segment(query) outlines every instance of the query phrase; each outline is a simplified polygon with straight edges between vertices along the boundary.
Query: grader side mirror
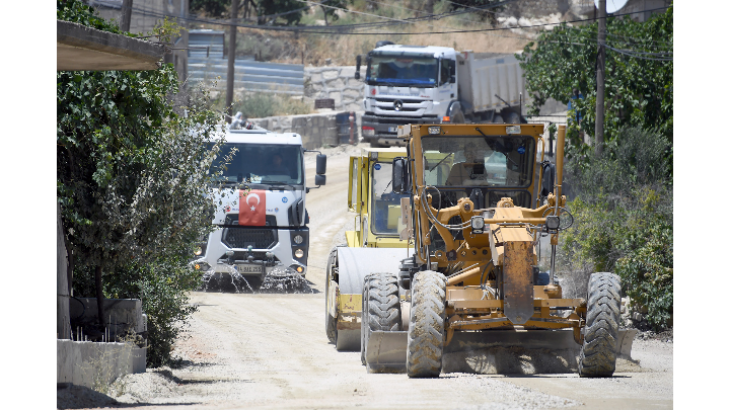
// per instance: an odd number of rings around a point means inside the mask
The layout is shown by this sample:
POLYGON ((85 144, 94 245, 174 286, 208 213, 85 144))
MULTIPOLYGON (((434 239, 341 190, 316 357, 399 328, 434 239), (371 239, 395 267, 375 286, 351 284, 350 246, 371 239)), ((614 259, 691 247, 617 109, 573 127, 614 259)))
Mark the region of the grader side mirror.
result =
POLYGON ((543 164, 543 175, 541 191, 541 196, 546 196, 554 190, 555 181, 556 175, 556 168, 555 164, 543 164))
POLYGON ((392 189, 394 193, 401 194, 408 192, 408 178, 407 159, 401 157, 399 158, 395 158, 393 162, 392 175, 392 189))

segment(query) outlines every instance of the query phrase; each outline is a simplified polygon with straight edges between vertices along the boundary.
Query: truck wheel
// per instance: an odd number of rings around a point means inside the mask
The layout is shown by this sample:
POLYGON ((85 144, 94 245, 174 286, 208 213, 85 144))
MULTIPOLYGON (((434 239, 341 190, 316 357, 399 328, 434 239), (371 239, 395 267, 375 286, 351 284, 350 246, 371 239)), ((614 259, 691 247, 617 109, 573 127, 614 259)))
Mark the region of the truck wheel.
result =
POLYGON ((497 124, 503 124, 505 123, 504 120, 501 115, 497 114, 492 118, 492 123, 497 124))
POLYGON ((334 271, 337 266, 337 248, 335 247, 329 254, 326 272, 326 288, 325 292, 326 296, 325 313, 325 327, 328 340, 332 343, 336 343, 337 331, 336 325, 337 319, 336 317, 330 314, 331 306, 336 305, 337 301, 332 298, 332 296, 336 295, 336 292, 330 293, 331 286, 337 286, 337 282, 334 281, 334 271))
POLYGON ((578 369, 580 377, 610 377, 614 373, 615 367, 618 336, 618 326, 620 315, 620 280, 617 275, 605 272, 591 274, 588 288, 587 313, 584 339, 579 358, 578 369))
POLYGON ((407 357, 407 373, 409 377, 439 377, 442 367, 442 358, 445 336, 445 278, 442 273, 431 271, 417 272, 411 287, 413 294, 409 327, 408 332, 407 357))

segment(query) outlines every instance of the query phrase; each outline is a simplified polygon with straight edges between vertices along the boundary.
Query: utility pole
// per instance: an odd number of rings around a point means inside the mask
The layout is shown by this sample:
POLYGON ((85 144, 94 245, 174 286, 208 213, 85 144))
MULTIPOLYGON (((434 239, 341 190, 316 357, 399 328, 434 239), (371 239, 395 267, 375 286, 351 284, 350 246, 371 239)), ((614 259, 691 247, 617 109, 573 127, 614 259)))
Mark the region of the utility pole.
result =
POLYGON ((122 14, 121 19, 120 28, 122 32, 129 32, 131 23, 131 19, 133 0, 123 0, 122 9, 122 14))
POLYGON ((232 120, 232 108, 234 84, 235 65, 236 43, 236 36, 237 28, 235 22, 238 12, 238 0, 232 0, 231 22, 229 34, 228 62, 227 75, 226 109, 228 116, 227 120, 230 124, 232 120))
POLYGON ((602 151, 604 139, 604 94, 605 88, 604 84, 605 68, 605 52, 606 30, 606 0, 599 0, 598 19, 598 40, 597 73, 596 110, 595 133, 595 137, 596 153, 600 155, 602 151))

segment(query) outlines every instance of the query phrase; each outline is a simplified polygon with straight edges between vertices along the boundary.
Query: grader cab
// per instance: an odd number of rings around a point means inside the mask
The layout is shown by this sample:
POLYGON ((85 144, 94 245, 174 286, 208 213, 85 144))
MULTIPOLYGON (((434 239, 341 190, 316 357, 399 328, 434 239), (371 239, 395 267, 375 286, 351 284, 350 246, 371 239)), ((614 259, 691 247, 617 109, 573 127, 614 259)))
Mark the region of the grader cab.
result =
POLYGON ((364 363, 370 372, 406 371, 410 377, 436 377, 442 372, 443 351, 459 337, 506 344, 536 344, 549 347, 567 343, 580 348, 577 370, 582 377, 613 375, 619 344, 620 280, 612 273, 592 273, 586 298, 565 298, 555 276, 555 260, 559 234, 573 220, 565 208, 566 197, 561 193, 565 128, 560 126, 554 164, 537 160, 538 144, 544 144, 542 125, 444 124, 401 126, 398 134, 406 143, 407 155, 393 160, 392 188, 394 193, 409 194, 400 207, 407 222, 402 235, 413 239, 412 256, 398 262, 397 272, 372 270, 363 280, 361 335, 361 350, 364 363), (536 246, 541 237, 550 235, 551 257, 549 273, 539 271, 536 246))

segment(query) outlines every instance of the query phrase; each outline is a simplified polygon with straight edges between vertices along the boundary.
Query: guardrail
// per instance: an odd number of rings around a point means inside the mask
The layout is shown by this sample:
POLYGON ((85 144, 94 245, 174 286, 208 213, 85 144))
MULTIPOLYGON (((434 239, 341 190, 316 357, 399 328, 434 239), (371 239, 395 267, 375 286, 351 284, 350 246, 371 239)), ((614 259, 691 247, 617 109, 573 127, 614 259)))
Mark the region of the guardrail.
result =
MULTIPOLYGON (((234 79, 234 87, 251 91, 297 95, 304 95, 304 65, 298 65, 258 62, 247 60, 237 60, 235 64, 234 79)), ((226 88, 228 63, 227 59, 213 58, 202 58, 191 56, 188 59, 188 80, 190 84, 202 81, 210 82, 217 79, 216 88, 226 88)))

